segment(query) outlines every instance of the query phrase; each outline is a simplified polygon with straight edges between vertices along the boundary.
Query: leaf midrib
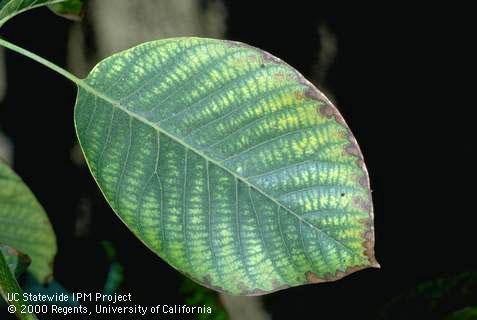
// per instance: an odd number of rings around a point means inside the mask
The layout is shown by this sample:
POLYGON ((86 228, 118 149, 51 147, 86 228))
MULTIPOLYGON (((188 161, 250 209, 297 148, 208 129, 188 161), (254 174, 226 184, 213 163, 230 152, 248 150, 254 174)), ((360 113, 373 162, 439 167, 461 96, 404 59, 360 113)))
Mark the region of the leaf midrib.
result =
POLYGON ((306 224, 311 228, 319 232, 336 243, 341 246, 353 255, 362 258, 362 256, 355 253, 352 249, 348 248, 345 244, 329 235, 308 221, 304 219, 299 215, 289 208, 275 199, 264 191, 243 177, 238 175, 234 172, 220 163, 189 144, 185 141, 175 136, 151 121, 127 109, 120 104, 120 102, 99 91, 86 82, 85 79, 78 79, 74 81, 79 87, 103 100, 127 114, 129 116, 136 119, 145 124, 151 127, 190 150, 191 150, 209 162, 212 163, 230 174, 236 179, 241 181, 246 184, 249 188, 253 188, 264 196, 269 199, 302 222, 306 224))

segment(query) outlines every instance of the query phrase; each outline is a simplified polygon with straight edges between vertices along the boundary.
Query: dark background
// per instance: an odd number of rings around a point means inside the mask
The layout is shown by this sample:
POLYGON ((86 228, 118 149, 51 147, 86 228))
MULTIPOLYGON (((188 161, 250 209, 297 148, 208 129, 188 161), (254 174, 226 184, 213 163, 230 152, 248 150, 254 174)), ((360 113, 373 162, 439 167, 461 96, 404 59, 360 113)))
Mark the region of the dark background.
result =
MULTIPOLYGON (((475 207, 477 147, 474 116, 475 100, 463 100, 464 86, 456 85, 460 78, 449 73, 460 68, 463 50, 459 45, 471 39, 461 35, 466 26, 450 29, 461 15, 446 9, 438 14, 427 9, 419 11, 414 7, 348 7, 328 8, 307 2, 272 2, 262 7, 255 2, 227 1, 227 38, 248 43, 266 50, 288 62, 306 76, 310 76, 320 46, 317 29, 320 22, 326 21, 338 39, 337 56, 325 80, 325 86, 334 96, 337 106, 355 135, 363 151, 370 175, 375 209, 376 254, 382 268, 361 271, 337 282, 293 288, 266 296, 264 304, 274 319, 375 319, 388 308, 388 317, 394 319, 438 319, 452 311, 477 303, 476 291, 461 297, 458 288, 444 296, 433 310, 415 300, 395 305, 391 301, 424 282, 440 278, 451 278, 460 273, 477 270, 477 258, 475 254, 476 228, 472 220, 477 213, 475 207)), ((12 52, 6 52, 8 89, 0 110, 0 127, 13 141, 15 148, 15 169, 30 187, 48 212, 58 238, 59 250, 55 266, 55 278, 74 292, 100 290, 107 271, 106 257, 98 243, 106 238, 118 249, 118 258, 125 270, 124 290, 133 294, 136 303, 151 304, 184 303, 179 289, 180 275, 140 243, 108 208, 86 168, 73 164, 70 153, 75 143, 73 112, 76 90, 72 83, 42 66, 12 52), (85 197, 91 199, 93 216, 87 235, 74 236, 75 223, 80 216, 79 201, 85 197)), ((64 67, 69 22, 42 8, 17 16, 2 29, 1 36, 64 67)))

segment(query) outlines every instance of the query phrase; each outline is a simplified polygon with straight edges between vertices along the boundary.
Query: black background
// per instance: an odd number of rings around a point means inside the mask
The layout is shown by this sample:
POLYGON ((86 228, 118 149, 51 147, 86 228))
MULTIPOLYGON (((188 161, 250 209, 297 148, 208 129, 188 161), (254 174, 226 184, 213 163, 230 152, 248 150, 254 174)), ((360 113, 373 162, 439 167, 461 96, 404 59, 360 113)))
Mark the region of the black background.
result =
MULTIPOLYGON (((245 42, 270 52, 288 62, 306 76, 310 76, 319 46, 317 25, 325 20, 338 38, 338 55, 324 84, 334 95, 338 107, 360 144, 370 174, 375 210, 376 254, 382 268, 364 270, 337 282, 289 289, 266 296, 266 307, 275 319, 375 319, 382 308, 395 297, 425 281, 477 269, 475 224, 472 220, 476 213, 475 204, 477 147, 473 111, 476 101, 462 99, 466 89, 460 83, 464 77, 452 73, 466 68, 461 45, 473 38, 462 35, 468 29, 463 25, 455 26, 465 10, 455 12, 444 8, 438 15, 434 10, 403 6, 387 7, 342 6, 333 8, 307 2, 269 2, 261 7, 256 2, 228 1, 227 38, 245 42)), ((0 126, 13 140, 15 147, 15 169, 32 189, 49 214, 58 238, 59 248, 55 273, 57 279, 72 291, 93 291, 100 289, 106 272, 105 258, 97 242, 109 238, 118 249, 119 259, 124 266, 126 274, 124 287, 133 294, 137 303, 151 304, 184 303, 178 289, 179 275, 142 245, 120 222, 102 199, 86 168, 79 168, 71 162, 70 152, 75 142, 73 112, 76 90, 72 83, 42 66, 14 53, 7 52, 8 92, 0 108, 0 126), (82 196, 94 197, 94 215, 89 236, 80 238, 74 237, 72 232, 78 212, 78 200, 82 196)), ((4 27, 1 36, 64 67, 69 22, 42 8, 18 16, 4 27)), ((454 301, 443 310, 450 311, 466 306, 464 301, 454 301)), ((440 317, 435 315, 422 315, 417 305, 412 318, 440 317)))

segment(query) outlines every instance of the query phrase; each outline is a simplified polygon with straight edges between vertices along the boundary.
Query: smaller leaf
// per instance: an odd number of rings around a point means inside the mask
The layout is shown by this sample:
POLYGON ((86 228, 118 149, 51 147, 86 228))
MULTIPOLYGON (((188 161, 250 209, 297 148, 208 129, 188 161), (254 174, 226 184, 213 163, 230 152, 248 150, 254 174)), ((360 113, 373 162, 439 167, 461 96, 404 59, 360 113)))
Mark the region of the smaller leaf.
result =
POLYGON ((19 319, 24 320, 34 320, 38 318, 34 314, 26 313, 21 313, 21 306, 27 304, 27 302, 23 300, 23 293, 12 271, 9 266, 5 257, 3 251, 0 251, 0 293, 7 302, 9 304, 16 310, 15 313, 19 319), (15 295, 20 299, 9 299, 7 296, 15 295))
POLYGON ((7 21, 18 14, 26 11, 32 9, 46 5, 52 5, 61 3, 66 2, 77 2, 70 0, 0 0, 0 27, 7 21))
POLYGON ((52 271, 53 260, 57 250, 55 234, 44 210, 38 202, 33 194, 20 178, 4 163, 0 160, 0 242, 15 248, 28 255, 33 260, 29 270, 40 282, 45 283, 51 278, 53 270, 52 271))
POLYGON ((0 253, 2 253, 11 271, 15 276, 17 278, 26 271, 27 267, 31 264, 31 259, 26 255, 20 252, 9 246, 0 243, 0 253))
POLYGON ((84 10, 83 12, 85 1, 83 0, 70 0, 65 2, 49 5, 49 8, 55 13, 63 17, 74 21, 78 21, 82 19, 84 14, 84 10))

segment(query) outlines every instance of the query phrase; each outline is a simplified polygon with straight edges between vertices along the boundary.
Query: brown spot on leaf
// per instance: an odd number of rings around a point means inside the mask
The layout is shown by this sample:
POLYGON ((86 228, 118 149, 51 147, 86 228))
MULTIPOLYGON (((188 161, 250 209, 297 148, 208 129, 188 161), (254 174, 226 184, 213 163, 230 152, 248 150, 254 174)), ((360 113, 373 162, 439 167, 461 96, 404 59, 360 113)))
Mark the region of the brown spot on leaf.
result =
POLYGON ((370 205, 369 201, 366 200, 361 197, 354 197, 352 200, 352 201, 355 206, 356 207, 368 212, 370 211, 370 205))
POLYGON ((243 281, 239 280, 237 283, 237 285, 241 292, 247 292, 249 289, 243 281))
POLYGON ((308 97, 313 100, 315 100, 321 102, 326 105, 327 105, 326 100, 325 102, 323 98, 324 96, 319 91, 308 83, 303 80, 307 80, 302 76, 300 75, 301 79, 302 78, 300 82, 305 85, 307 86, 306 95, 308 97))
POLYGON ((360 158, 361 157, 361 153, 358 147, 353 143, 349 145, 345 148, 346 153, 360 158))
POLYGON ((358 182, 363 188, 369 188, 369 183, 367 177, 363 175, 364 176, 359 177, 358 182))
MULTIPOLYGON (((346 132, 347 136, 352 136, 352 135, 344 119, 340 114, 335 106, 331 104, 332 103, 322 98, 322 100, 321 101, 318 97, 314 100, 318 100, 324 104, 319 108, 319 112, 323 115, 328 118, 334 117, 335 121, 341 125, 346 129, 346 132)), ((318 92, 317 89, 313 89, 315 90, 309 90, 312 92, 318 92)))
POLYGON ((274 278, 272 281, 272 285, 274 288, 278 288, 282 286, 282 284, 278 279, 274 278))
POLYGON ((284 64, 288 65, 285 62, 278 58, 265 51, 259 49, 261 52, 262 56, 265 61, 268 61, 279 64, 284 64))
POLYGON ((256 288, 252 290, 250 290, 250 291, 246 293, 246 295, 253 296, 262 295, 270 293, 271 292, 260 289, 256 288))
POLYGON ((214 285, 212 285, 212 277, 209 275, 205 275, 200 281, 194 280, 194 278, 190 275, 186 273, 183 274, 185 274, 190 278, 196 282, 208 288, 219 292, 223 292, 227 293, 227 292, 224 288, 214 285))
POLYGON ((305 273, 307 280, 310 283, 320 283, 325 282, 328 280, 320 278, 314 273, 310 271, 309 271, 305 273))
POLYGON ((273 289, 268 291, 263 290, 258 288, 251 288, 246 286, 243 282, 238 282, 238 286, 241 292, 240 295, 253 296, 257 296, 267 294, 285 289, 290 287, 291 286, 285 284, 285 285, 281 284, 277 279, 273 279, 272 282, 273 289))
POLYGON ((319 112, 323 115, 329 118, 330 116, 331 118, 334 114, 335 113, 332 106, 327 104, 325 105, 324 105, 319 108, 319 112))

